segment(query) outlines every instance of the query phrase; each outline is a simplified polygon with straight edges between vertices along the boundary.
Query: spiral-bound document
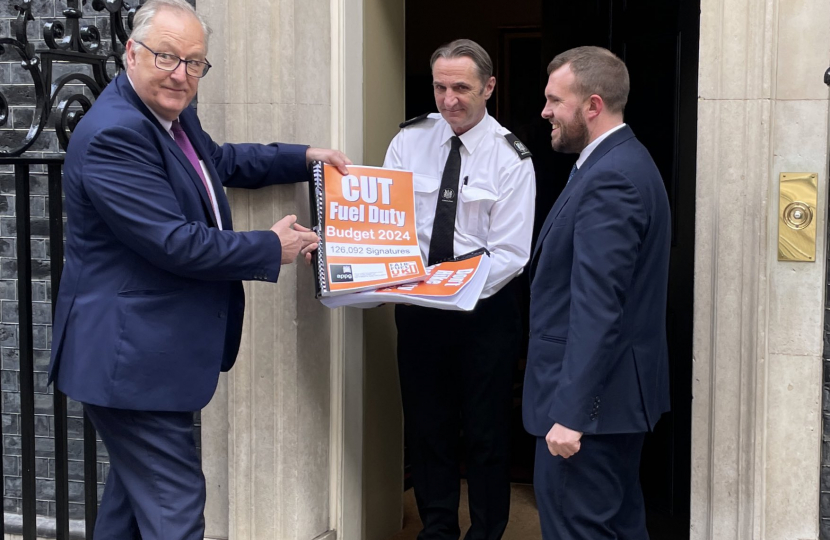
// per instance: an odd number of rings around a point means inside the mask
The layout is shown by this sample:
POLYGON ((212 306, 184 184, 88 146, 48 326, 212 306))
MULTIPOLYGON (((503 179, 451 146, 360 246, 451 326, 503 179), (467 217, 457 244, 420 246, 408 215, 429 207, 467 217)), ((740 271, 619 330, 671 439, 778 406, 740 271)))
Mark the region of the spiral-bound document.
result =
POLYGON ((482 248, 466 255, 428 267, 426 280, 373 290, 325 298, 321 300, 324 305, 333 308, 343 306, 363 308, 371 308, 383 303, 403 303, 448 310, 471 311, 478 301, 488 276, 491 262, 488 251, 482 248))
POLYGON ((317 298, 386 287, 426 279, 426 269, 418 243, 415 212, 413 173, 406 171, 368 167, 349 166, 349 175, 343 175, 333 166, 313 161, 309 184, 312 226, 319 238, 319 246, 313 257, 316 294, 317 298))

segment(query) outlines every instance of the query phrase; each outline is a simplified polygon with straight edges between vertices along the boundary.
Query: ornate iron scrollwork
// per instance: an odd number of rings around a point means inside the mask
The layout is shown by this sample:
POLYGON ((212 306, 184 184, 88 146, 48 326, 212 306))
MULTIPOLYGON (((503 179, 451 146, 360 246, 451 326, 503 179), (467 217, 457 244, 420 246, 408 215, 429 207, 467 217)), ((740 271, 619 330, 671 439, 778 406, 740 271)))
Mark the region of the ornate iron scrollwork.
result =
MULTIPOLYGON (((14 156, 22 154, 33 144, 45 125, 48 115, 48 102, 39 65, 39 60, 35 53, 33 44, 28 43, 27 34, 27 26, 29 22, 34 20, 31 10, 31 0, 23 0, 21 5, 14 6, 18 13, 18 17, 13 23, 15 38, 0 38, 0 54, 4 54, 7 46, 13 48, 21 59, 21 65, 29 74, 32 79, 35 95, 35 111, 29 131, 21 143, 3 154, 14 156)), ((9 118, 9 110, 7 98, 0 93, 0 125, 5 125, 9 118)))
MULTIPOLYGON (((29 149, 41 135, 54 108, 56 113, 55 128, 61 149, 65 150, 75 126, 92 104, 92 100, 80 91, 68 96, 58 96, 68 83, 80 83, 86 87, 95 99, 112 78, 106 67, 113 64, 116 73, 124 69, 122 57, 135 13, 145 1, 139 0, 133 6, 122 0, 93 0, 91 6, 95 12, 108 12, 110 19, 109 53, 103 54, 100 30, 94 25, 80 25, 86 0, 67 0, 67 6, 63 13, 67 22, 52 22, 44 24, 43 35, 46 48, 36 51, 27 38, 27 24, 35 19, 32 13, 32 0, 19 0, 19 4, 14 6, 18 13, 17 19, 12 23, 14 37, 0 38, 0 54, 5 53, 6 47, 13 48, 21 59, 21 66, 29 72, 34 90, 35 110, 28 133, 21 143, 5 151, 0 151, 0 157, 12 157, 21 155, 29 149), (81 73, 63 74, 53 81, 53 69, 55 62, 91 66, 92 76, 81 73), (126 16, 127 25, 123 24, 126 16)), ((0 127, 9 122, 9 107, 7 98, 0 92, 0 127)))

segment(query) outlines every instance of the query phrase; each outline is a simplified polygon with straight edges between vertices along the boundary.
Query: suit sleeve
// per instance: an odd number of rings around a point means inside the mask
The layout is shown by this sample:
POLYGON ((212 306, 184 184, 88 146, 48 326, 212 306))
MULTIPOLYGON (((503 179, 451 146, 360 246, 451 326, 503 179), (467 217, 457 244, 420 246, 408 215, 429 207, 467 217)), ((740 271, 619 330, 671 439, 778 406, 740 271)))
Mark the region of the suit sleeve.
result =
POLYGON ((571 278, 571 300, 569 330, 564 358, 562 383, 558 388, 550 413, 551 418, 565 427, 589 433, 594 431, 595 421, 590 414, 595 400, 601 393, 606 380, 618 360, 612 356, 620 336, 622 316, 638 255, 647 226, 647 214, 640 193, 628 178, 615 171, 604 171, 595 176, 589 176, 581 180, 589 182, 577 206, 574 228, 574 254, 571 278))
POLYGON ((203 129, 194 109, 188 108, 181 114, 186 116, 188 124, 193 126, 195 134, 201 137, 204 146, 224 186, 229 187, 254 189, 277 184, 285 184, 308 181, 308 172, 306 158, 307 145, 303 145, 276 143, 266 144, 240 143, 228 143, 218 146, 203 129))
POLYGON ((157 267, 184 277, 206 280, 247 280, 256 279, 275 282, 280 274, 281 240, 271 231, 236 232, 219 230, 201 222, 186 221, 172 188, 159 151, 153 144, 133 130, 122 127, 110 127, 96 134, 87 147, 83 171, 83 188, 90 202, 118 239, 157 267))
POLYGON ((308 170, 306 162, 306 153, 308 146, 302 145, 278 143, 264 144, 254 144, 246 143, 217 145, 206 132, 202 131, 213 162, 225 187, 254 189, 272 185, 303 182, 308 180, 308 170))

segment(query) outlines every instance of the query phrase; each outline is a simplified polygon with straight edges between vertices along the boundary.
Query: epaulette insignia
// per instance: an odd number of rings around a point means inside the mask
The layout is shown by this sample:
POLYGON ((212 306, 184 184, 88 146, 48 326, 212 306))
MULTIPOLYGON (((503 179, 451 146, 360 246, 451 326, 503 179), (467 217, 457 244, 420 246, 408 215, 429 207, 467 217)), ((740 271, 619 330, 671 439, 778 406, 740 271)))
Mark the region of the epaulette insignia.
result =
POLYGON ((428 118, 430 113, 426 113, 421 115, 402 122, 398 127, 402 129, 409 126, 420 122, 428 118))
POLYGON ((520 159, 524 159, 533 156, 529 150, 516 136, 511 133, 504 134, 505 139, 509 142, 511 146, 516 152, 520 158, 520 159))

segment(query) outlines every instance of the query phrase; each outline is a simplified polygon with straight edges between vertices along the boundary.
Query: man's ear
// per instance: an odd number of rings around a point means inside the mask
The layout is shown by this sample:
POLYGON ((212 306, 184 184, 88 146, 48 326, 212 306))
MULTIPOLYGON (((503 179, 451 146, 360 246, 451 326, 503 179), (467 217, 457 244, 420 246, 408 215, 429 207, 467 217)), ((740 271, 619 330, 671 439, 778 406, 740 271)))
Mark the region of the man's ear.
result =
POLYGON ((132 69, 135 65, 135 61, 136 47, 135 43, 133 39, 129 39, 126 45, 126 61, 127 65, 125 67, 129 67, 132 69))
POLYGON ((585 116, 590 118, 594 118, 600 115, 604 109, 604 102, 600 96, 596 94, 592 94, 588 100, 588 104, 585 116))
POLYGON ((496 83, 495 77, 491 76, 488 80, 484 87, 484 94, 485 100, 488 100, 491 96, 494 90, 496 83))

